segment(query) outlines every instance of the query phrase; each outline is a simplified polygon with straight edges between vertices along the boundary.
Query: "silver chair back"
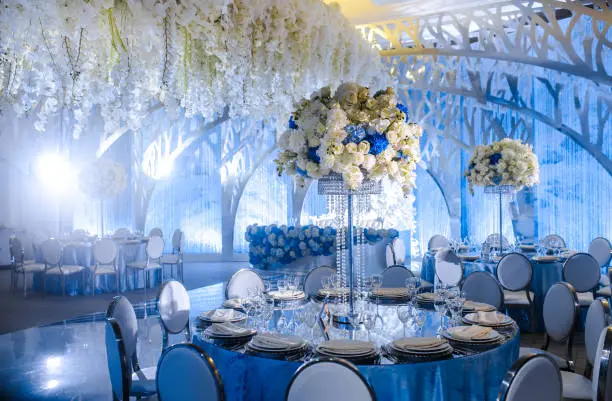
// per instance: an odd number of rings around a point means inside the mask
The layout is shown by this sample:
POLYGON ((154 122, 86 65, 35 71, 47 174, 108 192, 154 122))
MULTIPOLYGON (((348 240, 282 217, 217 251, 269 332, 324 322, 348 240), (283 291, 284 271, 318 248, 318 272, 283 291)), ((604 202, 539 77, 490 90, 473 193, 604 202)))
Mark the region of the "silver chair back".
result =
POLYGON ((357 368, 347 360, 332 358, 323 358, 303 364, 296 372, 292 378, 287 389, 285 397, 285 401, 336 401, 340 400, 363 401, 376 401, 375 393, 357 368))
POLYGON ((149 237, 157 236, 158 237, 162 237, 163 239, 163 232, 161 229, 161 228, 156 227, 152 229, 151 229, 149 233, 149 237))
POLYGON ((411 270, 401 265, 397 265, 389 267, 382 272, 382 279, 381 288, 394 288, 405 287, 406 279, 414 277, 414 275, 411 270))
POLYGON ((101 239, 103 240, 96 241, 93 247, 93 255, 95 263, 101 265, 114 265, 115 260, 117 256, 118 250, 117 246, 114 240, 110 239, 101 239))
POLYGON ((464 281, 462 286, 462 290, 465 294, 466 299, 473 301, 486 303, 495 307, 500 311, 504 306, 504 295, 502 287, 491 273, 481 271, 477 271, 468 275, 464 281))
POLYGON ((599 337, 595 362, 592 378, 592 400, 597 401, 608 401, 612 400, 612 369, 610 369, 610 356, 612 353, 612 326, 608 326, 602 330, 599 337))
POLYGON ((128 366, 131 375, 132 370, 137 370, 137 358, 136 353, 137 347, 138 327, 137 318, 133 307, 129 300, 123 296, 115 296, 107 308, 106 319, 115 319, 119 325, 122 335, 126 353, 130 362, 128 366))
POLYGON ((257 290, 264 291, 265 287, 264 282, 260 275, 254 271, 249 269, 241 269, 231 276, 226 286, 225 293, 227 299, 240 298, 247 298, 249 288, 253 288, 257 290))
POLYGON ((113 238, 120 239, 126 239, 131 235, 131 231, 127 228, 120 228, 114 231, 113 238))
POLYGON ((496 401, 559 401, 562 397, 562 378, 558 367, 555 361, 547 355, 543 354, 529 354, 520 358, 514 363, 502 382, 498 396, 496 401))
POLYGON ((211 357, 198 346, 191 344, 176 344, 166 349, 162 354, 158 363, 156 377, 157 394, 159 401, 179 401, 190 400, 196 397, 208 400, 222 401, 226 400, 223 384, 219 373, 211 357))
POLYGON ((601 277, 600 266, 594 257, 586 253, 576 253, 568 258, 565 262, 563 268, 563 280, 571 284, 577 292, 584 292, 591 291, 597 287, 601 277))
POLYGON ((183 234, 181 230, 177 229, 176 229, 173 234, 172 239, 172 244, 173 250, 176 250, 179 254, 182 250, 182 242, 183 234))
POLYGON ((602 330, 610 324, 610 307, 608 301, 603 298, 598 298, 591 303, 588 310, 585 323, 585 346, 587 358, 589 363, 594 366, 596 359, 598 341, 602 330))
POLYGON ((336 275, 336 270, 331 267, 327 266, 320 266, 311 270, 306 276, 304 280, 304 292, 306 296, 311 298, 316 296, 319 290, 323 288, 322 281, 323 277, 332 277, 336 275))
POLYGON ((612 245, 608 239, 602 237, 598 237, 591 242, 589 246, 588 253, 594 257, 597 261, 601 267, 609 265, 612 257, 612 245))
POLYGON ((184 286, 179 282, 175 280, 169 280, 162 285, 159 291, 157 299, 157 306, 163 329, 163 346, 164 350, 168 344, 168 334, 177 334, 185 331, 186 338, 187 342, 191 341, 190 327, 189 325, 190 303, 189 296, 184 286))
POLYGON ((510 291, 516 291, 523 290, 529 287, 533 276, 533 268, 528 258, 521 254, 517 253, 511 253, 504 256, 497 264, 497 277, 501 285, 506 289, 510 291))
POLYGON ((25 252, 20 239, 16 237, 11 240, 10 245, 10 256, 13 264, 16 266, 23 264, 24 256, 25 252))
POLYGON ((564 248, 566 247, 566 243, 564 239, 560 236, 556 234, 550 234, 543 238, 540 242, 542 245, 548 248, 564 248))
POLYGON ((146 248, 146 252, 149 259, 157 260, 162 256, 164 247, 164 239, 160 236, 150 236, 146 248))
POLYGON ((543 319, 547 335, 555 341, 560 342, 572 337, 574 331, 579 312, 579 305, 577 296, 575 291, 570 283, 560 282, 553 285, 548 291, 545 297, 543 305, 543 319))
POLYGON ((448 248, 444 248, 437 252, 435 258, 435 269, 436 275, 442 284, 453 286, 459 285, 459 284, 463 278, 464 271, 461 259, 455 254, 455 252, 448 248))
POLYGON ((450 246, 450 242, 446 237, 442 235, 437 234, 433 236, 432 236, 428 242, 428 250, 444 248, 449 248, 450 246))
POLYGON ((62 253, 62 249, 61 245, 58 240, 54 239, 49 239, 44 241, 41 246, 43 259, 47 267, 52 267, 59 266, 61 261, 62 253))
POLYGON ((131 384, 131 375, 129 367, 129 359, 126 354, 125 347, 119 323, 114 319, 111 318, 106 320, 105 340, 106 346, 107 362, 111 384, 112 391, 114 400, 128 401, 131 384))

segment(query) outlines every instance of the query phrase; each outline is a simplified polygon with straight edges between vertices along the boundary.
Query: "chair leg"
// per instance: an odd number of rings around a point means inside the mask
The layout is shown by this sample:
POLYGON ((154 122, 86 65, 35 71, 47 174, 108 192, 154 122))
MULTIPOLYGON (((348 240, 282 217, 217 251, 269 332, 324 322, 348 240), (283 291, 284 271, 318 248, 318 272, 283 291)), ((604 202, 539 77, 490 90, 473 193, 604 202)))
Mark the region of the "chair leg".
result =
POLYGON ((117 270, 115 273, 116 289, 116 294, 119 294, 119 276, 117 270))
POLYGON ((94 296, 95 294, 95 286, 96 274, 94 273, 92 274, 91 283, 91 295, 94 296))
POLYGON ((27 287, 26 274, 24 269, 23 276, 23 284, 24 298, 28 297, 27 296, 27 287))
MULTIPOLYGON (((86 290, 85 281, 86 283, 85 276, 85 270, 83 270, 82 273, 82 278, 81 282, 82 286, 82 295, 86 295, 86 290)), ((93 292, 93 287, 92 289, 92 294, 93 292)))

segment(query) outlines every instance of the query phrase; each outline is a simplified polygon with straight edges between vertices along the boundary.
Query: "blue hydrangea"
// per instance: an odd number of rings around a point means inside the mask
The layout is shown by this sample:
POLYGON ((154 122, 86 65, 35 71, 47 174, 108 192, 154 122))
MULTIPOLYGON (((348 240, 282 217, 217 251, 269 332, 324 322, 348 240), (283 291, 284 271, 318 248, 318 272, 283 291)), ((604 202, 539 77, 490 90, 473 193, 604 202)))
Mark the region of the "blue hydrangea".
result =
POLYGON ((319 146, 315 147, 312 147, 308 148, 308 152, 307 156, 308 160, 312 161, 316 163, 320 163, 320 158, 317 152, 319 148, 319 146))
POLYGON ((298 174, 303 176, 306 177, 308 176, 307 172, 304 170, 303 170, 296 165, 295 167, 297 172, 298 172, 298 174))
POLYGON ((402 112, 406 115, 405 120, 407 122, 409 121, 408 114, 408 110, 406 106, 400 103, 397 103, 396 107, 402 112))
POLYGON ((297 129, 299 128, 295 121, 293 116, 290 116, 289 122, 288 123, 289 129, 297 129))
POLYGON ((366 139, 370 144, 370 149, 369 153, 376 156, 382 152, 388 147, 389 143, 385 135, 377 132, 372 135, 369 135, 366 139))
POLYGON ((500 184, 502 180, 501 176, 498 175, 493 178, 493 181, 495 185, 499 185, 500 184))
POLYGON ((366 131, 363 125, 356 125, 350 124, 345 126, 344 130, 349 135, 344 139, 343 144, 354 143, 358 143, 362 141, 366 136, 366 131))
POLYGON ((498 164, 502 157, 502 154, 497 152, 490 156, 489 159, 490 165, 494 165, 493 166, 498 164))

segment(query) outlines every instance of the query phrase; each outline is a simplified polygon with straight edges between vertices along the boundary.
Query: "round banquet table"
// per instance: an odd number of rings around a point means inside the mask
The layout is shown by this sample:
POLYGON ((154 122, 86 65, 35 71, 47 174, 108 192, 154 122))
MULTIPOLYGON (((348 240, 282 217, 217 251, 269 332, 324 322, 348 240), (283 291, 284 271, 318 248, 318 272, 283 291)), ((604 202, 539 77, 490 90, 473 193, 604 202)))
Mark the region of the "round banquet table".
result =
MULTIPOLYGON (((542 309, 545 295, 550 287, 554 284, 561 281, 563 277, 562 272, 564 259, 560 258, 558 262, 540 262, 533 260, 534 254, 525 254, 529 259, 533 267, 533 274, 530 289, 534 294, 534 302, 536 309, 536 318, 535 327, 536 331, 544 331, 544 326, 542 316, 542 309)), ((488 271, 496 277, 497 262, 493 261, 477 260, 473 262, 463 261, 464 271, 464 278, 471 273, 477 271, 488 271)), ((423 259, 421 274, 422 279, 435 283, 435 255, 427 252, 423 259)), ((524 308, 513 308, 509 313, 518 322, 521 329, 529 331, 530 329, 529 315, 524 308)))
MULTIPOLYGON (((430 362, 403 364, 394 364, 383 358, 380 365, 356 365, 374 390, 379 401, 480 401, 495 400, 504 376, 519 356, 519 333, 517 328, 506 337, 506 342, 491 350, 468 356, 456 356, 452 359, 430 362)), ((286 390, 293 375, 303 362, 288 361, 272 359, 245 354, 242 349, 237 351, 226 349, 213 343, 200 332, 194 335, 193 342, 201 347, 211 356, 220 372, 228 401, 283 401, 286 390)), ((379 306, 386 323, 378 338, 374 333, 371 339, 379 345, 403 336, 402 326, 395 316, 395 306, 379 306), (388 324, 390 313, 394 321, 388 324)), ((434 336, 439 326, 439 315, 432 311, 428 314, 428 318, 424 331, 424 336, 434 336)), ((330 338, 343 338, 339 333, 344 330, 330 329, 330 338)), ((358 331, 357 338, 366 339, 366 333, 358 331)))

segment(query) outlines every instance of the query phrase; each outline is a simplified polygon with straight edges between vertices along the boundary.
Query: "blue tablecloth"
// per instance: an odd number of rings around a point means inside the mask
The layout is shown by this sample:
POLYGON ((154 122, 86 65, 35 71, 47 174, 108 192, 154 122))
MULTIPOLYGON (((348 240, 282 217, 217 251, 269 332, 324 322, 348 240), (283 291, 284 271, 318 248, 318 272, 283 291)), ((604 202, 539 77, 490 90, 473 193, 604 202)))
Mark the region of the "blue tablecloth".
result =
MULTIPOLYGON (((77 265, 85 267, 85 287, 82 286, 82 273, 73 274, 66 277, 66 294, 71 296, 85 294, 91 294, 92 289, 91 282, 91 268, 94 262, 93 258, 92 247, 90 243, 66 244, 63 249, 62 260, 62 265, 77 265)), ((119 278, 119 292, 145 287, 142 272, 127 271, 126 266, 130 262, 146 259, 146 242, 135 240, 130 241, 118 241, 118 251, 116 261, 119 278)), ((101 275, 96 278, 95 293, 110 292, 116 292, 115 275, 101 275)), ((62 295, 61 283, 62 279, 59 275, 47 275, 45 285, 46 293, 62 295)), ((43 291, 43 273, 36 273, 33 278, 33 291, 43 291)), ((153 287, 161 283, 161 270, 149 273, 149 286, 153 287)), ((43 259, 39 246, 37 250, 36 260, 42 263, 43 259)))
MULTIPOLYGON (((518 357, 519 347, 519 334, 498 348, 477 355, 436 362, 409 364, 381 365, 359 365, 359 369, 374 390, 379 401, 491 401, 495 400, 504 375, 518 357)), ((247 355, 225 349, 205 341, 196 336, 194 342, 202 347, 213 358, 223 380, 228 401, 284 401, 285 392, 292 376, 302 363, 282 361, 247 355)))

